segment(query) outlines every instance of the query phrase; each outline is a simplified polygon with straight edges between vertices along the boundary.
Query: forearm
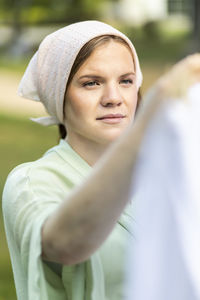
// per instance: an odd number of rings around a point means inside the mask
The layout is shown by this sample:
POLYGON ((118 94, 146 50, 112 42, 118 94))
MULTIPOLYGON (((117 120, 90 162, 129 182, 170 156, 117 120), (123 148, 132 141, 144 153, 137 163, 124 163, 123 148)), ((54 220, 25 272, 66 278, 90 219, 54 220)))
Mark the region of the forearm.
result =
POLYGON ((74 191, 51 217, 46 222, 43 229, 43 248, 44 258, 54 261, 66 264, 71 264, 80 262, 86 259, 102 244, 113 228, 120 216, 129 199, 129 193, 133 170, 137 156, 138 150, 143 133, 153 112, 153 106, 146 110, 142 120, 138 120, 135 126, 127 131, 107 152, 101 160, 96 165, 91 175, 84 184, 74 191))

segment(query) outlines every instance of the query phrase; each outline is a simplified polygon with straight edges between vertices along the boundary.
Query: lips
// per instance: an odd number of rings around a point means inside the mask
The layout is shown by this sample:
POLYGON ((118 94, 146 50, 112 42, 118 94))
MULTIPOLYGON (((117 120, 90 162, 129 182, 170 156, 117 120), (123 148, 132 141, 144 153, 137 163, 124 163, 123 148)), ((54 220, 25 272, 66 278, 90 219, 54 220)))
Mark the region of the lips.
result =
POLYGON ((125 118, 125 116, 121 114, 108 114, 97 118, 97 120, 112 119, 120 119, 125 118))

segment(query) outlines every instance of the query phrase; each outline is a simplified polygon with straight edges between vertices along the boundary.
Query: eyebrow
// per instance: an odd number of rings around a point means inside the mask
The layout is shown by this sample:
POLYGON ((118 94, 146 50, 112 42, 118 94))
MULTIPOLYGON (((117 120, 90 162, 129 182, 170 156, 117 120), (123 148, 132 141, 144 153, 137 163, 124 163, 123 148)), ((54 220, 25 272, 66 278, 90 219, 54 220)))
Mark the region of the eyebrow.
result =
POLYGON ((121 77, 119 78, 124 77, 132 75, 135 76, 137 74, 134 72, 128 72, 130 73, 126 73, 120 76, 121 77))
POLYGON ((85 78, 92 78, 99 79, 103 77, 99 76, 96 75, 91 74, 89 74, 91 75, 84 75, 78 78, 79 80, 85 78))
MULTIPOLYGON (((78 80, 86 78, 96 79, 100 79, 104 77, 93 74, 87 74, 89 75, 84 75, 79 77, 78 80)), ((136 76, 135 75, 135 73, 134 72, 130 72, 128 73, 127 73, 120 75, 120 78, 132 75, 136 76)))

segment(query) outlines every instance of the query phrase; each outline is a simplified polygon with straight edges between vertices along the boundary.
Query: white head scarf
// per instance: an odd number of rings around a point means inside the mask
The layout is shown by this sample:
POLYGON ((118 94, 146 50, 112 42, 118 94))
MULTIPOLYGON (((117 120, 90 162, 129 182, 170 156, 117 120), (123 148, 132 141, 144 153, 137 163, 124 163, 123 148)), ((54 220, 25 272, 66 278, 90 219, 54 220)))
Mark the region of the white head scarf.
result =
POLYGON ((122 33, 109 25, 98 21, 85 21, 72 24, 54 32, 45 38, 40 45, 38 50, 32 58, 28 66, 20 83, 18 92, 20 96, 29 99, 42 102, 50 116, 35 119, 31 119, 43 125, 63 124, 63 114, 64 96, 69 75, 74 62, 81 48, 89 41, 97 36, 106 35, 115 35, 120 37, 128 43, 133 54, 136 72, 136 84, 138 89, 141 85, 142 81, 142 75, 137 54, 132 42, 122 33))

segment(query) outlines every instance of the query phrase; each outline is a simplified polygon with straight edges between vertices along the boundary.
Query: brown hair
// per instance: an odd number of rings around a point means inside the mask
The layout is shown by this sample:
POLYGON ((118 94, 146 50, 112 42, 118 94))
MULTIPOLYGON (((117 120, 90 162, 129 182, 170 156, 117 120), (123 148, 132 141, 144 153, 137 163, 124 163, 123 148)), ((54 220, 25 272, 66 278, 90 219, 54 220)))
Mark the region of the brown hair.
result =
MULTIPOLYGON (((125 40, 118 36, 112 35, 101 35, 103 36, 99 36, 92 39, 83 46, 79 52, 75 60, 70 73, 66 87, 65 96, 67 91, 68 87, 72 80, 74 76, 79 69, 87 59, 97 47, 106 43, 107 43, 112 40, 122 44, 126 46, 132 54, 133 56, 132 51, 131 51, 129 46, 125 40)), ((65 126, 63 124, 59 124, 59 130, 60 138, 64 139, 65 138, 67 134, 65 126)), ((137 102, 136 113, 141 101, 141 94, 139 89, 138 94, 138 100, 137 102)), ((63 104, 63 108, 64 110, 64 106, 63 104)))

